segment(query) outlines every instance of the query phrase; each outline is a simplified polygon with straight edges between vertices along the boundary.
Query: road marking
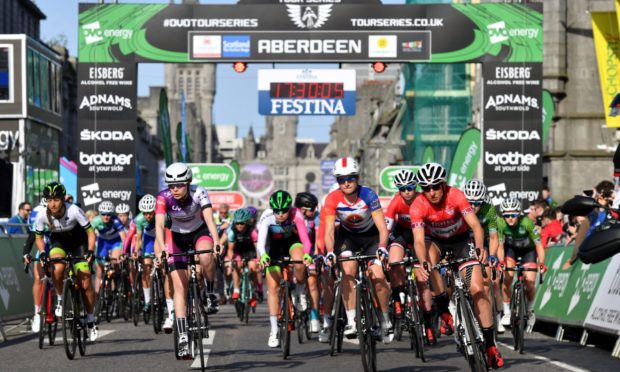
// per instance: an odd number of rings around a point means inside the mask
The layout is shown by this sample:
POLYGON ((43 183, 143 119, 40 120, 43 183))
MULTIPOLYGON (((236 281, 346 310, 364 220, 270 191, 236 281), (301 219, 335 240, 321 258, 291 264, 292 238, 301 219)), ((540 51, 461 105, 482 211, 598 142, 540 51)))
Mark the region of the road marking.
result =
MULTIPOLYGON (((114 330, 100 330, 98 333, 98 340, 116 331, 114 330)), ((55 345, 59 345, 58 344, 63 342, 63 340, 62 336, 56 336, 54 340, 55 345)), ((49 345, 49 337, 45 336, 44 343, 45 345, 49 345)), ((57 331, 57 334, 62 334, 62 330, 60 327, 57 331)), ((33 340, 34 342, 38 342, 38 337, 33 340)))
MULTIPOLYGON (((199 352, 197 352, 198 354, 195 358, 191 366, 191 369, 201 369, 201 365, 199 352)), ((204 362, 205 368, 207 368, 209 353, 210 355, 210 349, 205 349, 203 355, 204 353, 204 362)))
POLYGON ((203 341, 203 345, 212 345, 214 341, 215 333, 217 333, 213 330, 209 330, 208 332, 209 337, 202 340, 203 341))
POLYGON ((345 336, 343 339, 343 343, 344 342, 352 344, 359 345, 359 339, 356 338, 352 339, 347 339, 345 336))
MULTIPOLYGON (((589 370, 581 368, 562 362, 558 361, 539 355, 528 352, 526 355, 531 355, 534 359, 546 362, 562 369, 574 372, 589 372, 589 370)), ((498 344, 508 349, 513 350, 513 347, 506 344, 502 342, 497 341, 497 345, 498 344)))

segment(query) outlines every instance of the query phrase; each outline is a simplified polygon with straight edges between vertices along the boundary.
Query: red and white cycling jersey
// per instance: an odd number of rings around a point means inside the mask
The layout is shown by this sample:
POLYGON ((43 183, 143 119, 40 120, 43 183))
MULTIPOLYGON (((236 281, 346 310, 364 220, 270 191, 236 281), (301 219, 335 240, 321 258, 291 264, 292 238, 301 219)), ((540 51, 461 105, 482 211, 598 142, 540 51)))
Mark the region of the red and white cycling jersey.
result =
POLYGON ((335 216, 340 222, 340 227, 351 232, 365 232, 371 229, 374 225, 374 221, 372 218, 372 213, 381 209, 381 206, 377 194, 370 188, 363 186, 358 186, 357 195, 357 199, 354 203, 350 203, 346 200, 342 191, 338 189, 330 193, 326 199, 324 209, 321 213, 321 215, 325 214, 325 217, 335 216))
MULTIPOLYGON (((391 231, 393 227, 395 221, 403 228, 407 229, 411 229, 410 208, 400 194, 396 193, 390 202, 385 215, 388 231, 391 231)), ((414 199, 418 197, 418 193, 415 194, 414 199)))
POLYGON ((447 186, 445 191, 443 204, 437 205, 432 205, 424 195, 417 197, 411 205, 410 212, 411 225, 413 229, 420 228, 424 228, 427 236, 443 239, 447 239, 467 232, 469 228, 463 217, 473 212, 473 209, 462 191, 453 187, 447 186))

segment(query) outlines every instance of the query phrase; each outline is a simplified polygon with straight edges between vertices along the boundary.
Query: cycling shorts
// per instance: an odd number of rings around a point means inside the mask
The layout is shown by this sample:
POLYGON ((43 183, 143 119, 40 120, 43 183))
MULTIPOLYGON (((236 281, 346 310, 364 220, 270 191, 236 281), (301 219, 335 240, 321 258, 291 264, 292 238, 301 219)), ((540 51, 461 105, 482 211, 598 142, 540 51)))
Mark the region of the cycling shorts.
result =
MULTIPOLYGON (((205 241, 213 243, 213 240, 209 233, 207 226, 204 223, 194 231, 189 233, 180 233, 172 231, 172 239, 171 244, 168 244, 167 248, 167 252, 171 254, 176 253, 186 252, 191 249, 194 249, 200 242, 205 241)), ((168 257, 168 263, 170 271, 187 269, 189 260, 188 257, 179 256, 177 257, 168 257)))
POLYGON ((154 251, 155 237, 149 236, 147 235, 143 235, 142 246, 142 255, 146 257, 147 256, 154 256, 155 252, 154 251))
POLYGON ((89 266, 87 260, 83 258, 88 252, 87 244, 76 245, 64 245, 59 242, 55 242, 50 245, 49 253, 50 257, 60 256, 64 257, 68 254, 70 254, 74 257, 78 258, 75 262, 74 266, 76 271, 81 271, 86 273, 90 272, 89 266))
POLYGON ((285 257, 289 257, 293 245, 297 245, 303 248, 301 245, 299 237, 297 235, 293 235, 288 238, 282 239, 270 239, 269 244, 269 249, 268 253, 272 261, 279 260, 285 257))
MULTIPOLYGON (((120 238, 109 240, 102 239, 98 237, 97 240, 97 256, 104 257, 109 257, 113 250, 118 250, 122 249, 122 242, 120 238)), ((98 260, 99 265, 104 263, 100 260, 98 260)))
POLYGON ((258 260, 256 256, 256 251, 245 251, 237 253, 235 249, 235 253, 233 253, 233 260, 237 262, 237 263, 241 268, 240 264, 243 259, 246 259, 249 263, 249 261, 253 261, 258 262, 258 260))
POLYGON ((526 268, 536 268, 536 261, 537 255, 535 247, 525 248, 518 248, 506 244, 504 245, 505 251, 505 255, 507 263, 510 263, 510 267, 514 266, 518 257, 522 257, 522 262, 526 268))
POLYGON ((398 225, 396 225, 390 237, 388 246, 397 245, 404 249, 411 249, 413 246, 413 235, 411 229, 406 229, 398 225))
POLYGON ((337 255, 344 256, 350 256, 359 252, 365 255, 375 255, 377 251, 379 242, 380 241, 379 232, 375 225, 372 228, 364 232, 351 232, 345 229, 341 228, 337 230, 334 250, 337 255))
POLYGON ((477 260, 473 258, 475 252, 468 233, 457 235, 446 239, 442 239, 431 237, 428 239, 438 247, 443 260, 448 252, 452 252, 455 259, 468 258, 472 257, 473 260, 462 263, 459 267, 459 271, 471 265, 479 264, 477 260))

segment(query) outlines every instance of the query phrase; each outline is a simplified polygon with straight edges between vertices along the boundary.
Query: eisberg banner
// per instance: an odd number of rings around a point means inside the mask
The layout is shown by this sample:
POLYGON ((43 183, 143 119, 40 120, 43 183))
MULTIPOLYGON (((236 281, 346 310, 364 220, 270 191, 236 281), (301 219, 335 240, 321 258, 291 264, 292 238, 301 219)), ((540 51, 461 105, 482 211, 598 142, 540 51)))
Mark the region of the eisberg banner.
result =
POLYGON ((542 183, 542 63, 484 63, 483 68, 484 87, 483 102, 483 165, 484 179, 494 204, 499 204, 503 198, 515 197, 524 201, 531 201, 539 199, 542 183))

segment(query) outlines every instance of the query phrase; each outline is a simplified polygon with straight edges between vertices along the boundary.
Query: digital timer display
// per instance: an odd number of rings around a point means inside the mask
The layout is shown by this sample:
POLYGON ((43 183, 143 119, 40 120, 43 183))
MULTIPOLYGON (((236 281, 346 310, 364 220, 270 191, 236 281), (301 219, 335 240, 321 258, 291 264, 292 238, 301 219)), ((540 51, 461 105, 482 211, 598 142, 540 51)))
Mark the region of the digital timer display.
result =
POLYGON ((340 82, 336 83, 324 82, 270 82, 270 98, 301 99, 340 99, 344 98, 344 83, 340 82))

